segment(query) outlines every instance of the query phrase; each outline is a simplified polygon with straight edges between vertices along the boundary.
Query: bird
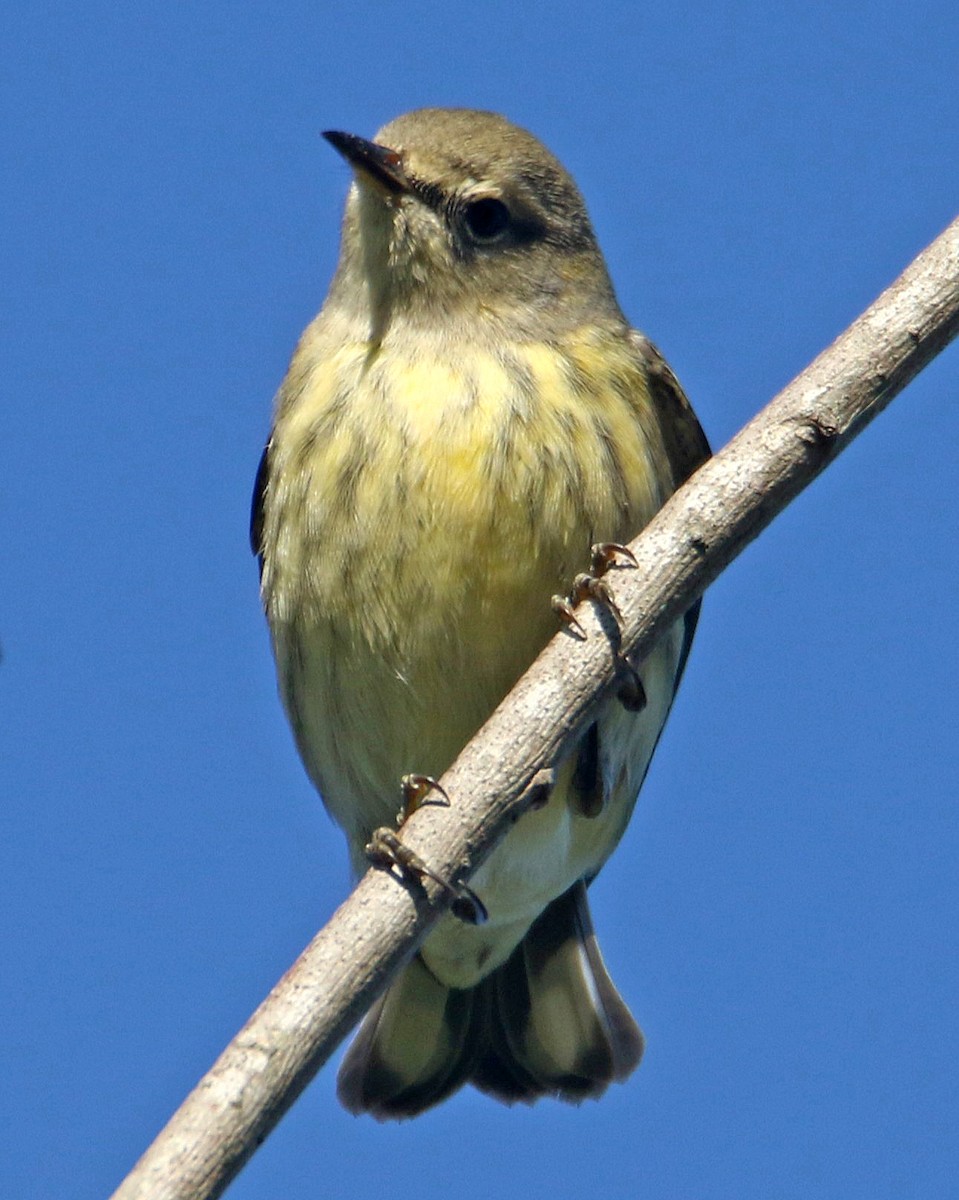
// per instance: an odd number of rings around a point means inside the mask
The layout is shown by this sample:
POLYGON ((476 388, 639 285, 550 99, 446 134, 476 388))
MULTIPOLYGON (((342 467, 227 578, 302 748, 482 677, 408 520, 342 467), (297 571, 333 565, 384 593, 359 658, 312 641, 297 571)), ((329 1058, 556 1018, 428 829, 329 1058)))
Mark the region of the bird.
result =
MULTIPOLYGON (((329 813, 346 834, 353 871, 364 872, 374 831, 393 822, 401 778, 438 779, 556 632, 556 601, 594 546, 608 561, 710 455, 709 444, 682 388, 657 348, 623 316, 579 189, 570 174, 536 137, 495 112, 429 107, 397 117, 370 139, 338 131, 323 134, 351 168, 338 261, 324 305, 302 335, 275 400, 272 428, 256 474, 250 530, 282 700, 300 756, 329 813)), ((644 1037, 607 971, 590 918, 586 891, 624 833, 684 669, 699 613, 698 602, 636 663, 634 703, 605 700, 572 753, 557 765, 546 802, 521 817, 469 882, 485 922, 446 912, 366 1017, 339 1067, 338 1098, 349 1111, 387 1121, 415 1117, 469 1083, 507 1105, 548 1096, 572 1103, 597 1097, 639 1065, 644 1037)))

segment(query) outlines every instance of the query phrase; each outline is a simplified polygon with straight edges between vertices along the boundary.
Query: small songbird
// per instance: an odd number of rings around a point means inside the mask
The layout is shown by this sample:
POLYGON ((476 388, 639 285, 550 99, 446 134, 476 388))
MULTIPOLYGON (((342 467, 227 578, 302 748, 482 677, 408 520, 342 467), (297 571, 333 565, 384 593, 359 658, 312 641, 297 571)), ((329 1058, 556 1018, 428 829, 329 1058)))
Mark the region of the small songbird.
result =
MULTIPOLYGON (((596 543, 622 544, 633 538, 710 451, 683 391, 659 353, 622 315, 580 193, 564 167, 531 135, 491 112, 428 108, 399 117, 370 140, 336 131, 324 135, 353 168, 338 266, 322 311, 305 331, 277 397, 273 427, 257 474, 251 529, 283 702, 306 769, 348 840, 354 869, 360 874, 373 831, 394 821, 399 781, 410 772, 439 778, 558 629, 552 596, 567 591, 596 543)), ((447 913, 364 1021, 339 1071, 339 1096, 346 1108, 382 1119, 412 1117, 468 1082, 507 1103, 548 1095, 578 1103, 632 1072, 642 1055, 643 1037, 606 971, 591 925, 585 891, 623 834, 683 671, 698 614, 698 604, 634 668, 642 702, 605 701, 575 751, 557 767, 548 800, 519 820, 470 882, 489 920, 473 924, 447 913)))

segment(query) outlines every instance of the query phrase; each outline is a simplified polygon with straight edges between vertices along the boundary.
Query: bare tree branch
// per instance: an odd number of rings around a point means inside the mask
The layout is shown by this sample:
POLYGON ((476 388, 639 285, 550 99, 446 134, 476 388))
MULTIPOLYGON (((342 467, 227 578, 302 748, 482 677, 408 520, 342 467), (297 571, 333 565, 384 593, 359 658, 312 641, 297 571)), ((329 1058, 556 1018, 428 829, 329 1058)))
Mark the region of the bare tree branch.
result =
MULTIPOLYGON (((625 617, 623 648, 641 655, 770 521, 959 332, 959 218, 843 334, 677 493, 633 544, 641 568, 615 574, 616 597, 625 617)), ((369 872, 272 991, 175 1114, 116 1193, 114 1200, 201 1200, 219 1195, 438 918, 445 901, 376 870, 369 872)), ((599 698, 612 683, 613 665, 608 617, 584 606, 577 612, 588 635, 586 642, 561 631, 441 781, 452 799, 450 807, 426 805, 404 827, 404 841, 441 873, 462 880, 483 860, 524 806, 546 767, 558 760, 586 725, 599 698)))

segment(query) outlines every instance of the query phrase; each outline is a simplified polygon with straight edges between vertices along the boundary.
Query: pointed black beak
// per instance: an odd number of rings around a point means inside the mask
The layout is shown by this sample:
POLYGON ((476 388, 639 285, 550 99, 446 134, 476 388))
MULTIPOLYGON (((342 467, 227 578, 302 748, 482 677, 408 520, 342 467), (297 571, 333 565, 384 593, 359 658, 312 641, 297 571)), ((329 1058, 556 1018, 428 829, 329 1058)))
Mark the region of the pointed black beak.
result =
POLYGON ((390 194, 398 195, 410 192, 411 184, 404 170, 400 154, 396 151, 352 134, 336 131, 324 131, 322 135, 347 161, 354 170, 358 170, 390 194))

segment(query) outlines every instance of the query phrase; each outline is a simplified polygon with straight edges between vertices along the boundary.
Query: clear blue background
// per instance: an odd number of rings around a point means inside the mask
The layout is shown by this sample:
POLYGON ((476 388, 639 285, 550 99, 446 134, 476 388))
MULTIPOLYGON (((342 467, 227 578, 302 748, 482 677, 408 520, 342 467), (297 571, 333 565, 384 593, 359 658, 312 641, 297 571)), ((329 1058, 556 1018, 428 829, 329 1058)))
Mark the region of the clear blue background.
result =
MULTIPOLYGON (((942 3, 521 4, 160 4, 134 5, 29 3, 5 9, 2 301, 0 688, 0 1021, 0 1195, 17 1199, 106 1196, 233 1033, 349 888, 344 848, 301 772, 279 707, 246 532, 249 490, 277 386, 298 333, 320 304, 334 263, 347 169, 317 134, 330 126, 369 135, 395 114, 428 103, 496 108, 541 135, 581 182, 626 312, 664 348, 718 447, 871 301, 959 209, 959 9, 942 3)), ((237 1200, 298 1196, 710 1198, 955 1196, 959 1171, 959 944, 956 573, 959 346, 941 357, 712 588, 682 693, 627 839, 593 891, 596 920, 612 971, 648 1033, 648 1055, 637 1076, 595 1105, 506 1110, 469 1091, 409 1126, 384 1128, 339 1110, 327 1066, 229 1192, 237 1200)))

